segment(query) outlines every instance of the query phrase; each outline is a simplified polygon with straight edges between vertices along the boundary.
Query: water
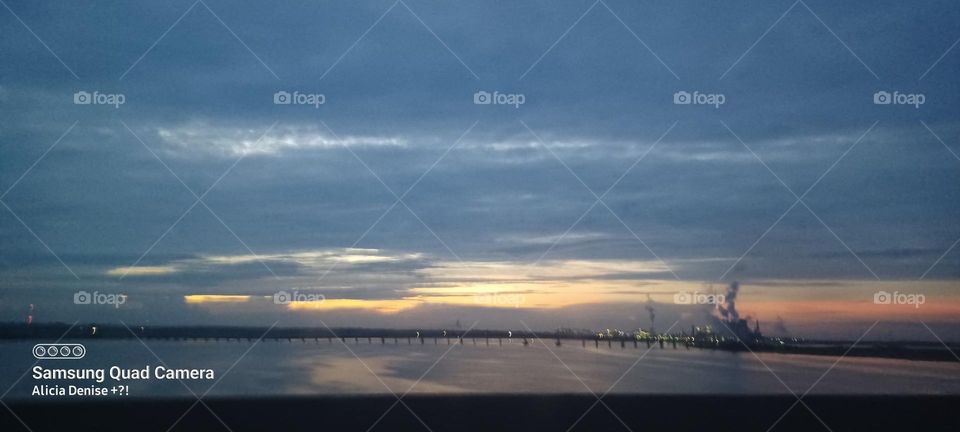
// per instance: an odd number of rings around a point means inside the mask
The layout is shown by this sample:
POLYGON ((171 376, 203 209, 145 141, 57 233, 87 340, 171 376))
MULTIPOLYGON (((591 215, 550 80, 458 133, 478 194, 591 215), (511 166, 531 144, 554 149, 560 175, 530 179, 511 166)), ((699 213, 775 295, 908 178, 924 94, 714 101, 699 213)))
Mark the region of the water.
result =
MULTIPOLYGON (((336 340, 329 344, 325 339, 318 342, 225 342, 145 341, 150 350, 135 340, 86 342, 87 356, 80 360, 44 360, 36 363, 47 368, 139 368, 162 365, 152 351, 170 368, 213 368, 217 380, 183 382, 199 396, 209 390, 209 396, 256 396, 338 394, 441 393, 569 393, 718 394, 802 394, 812 387, 811 394, 960 394, 960 362, 929 362, 888 359, 854 358, 796 355, 736 353, 682 348, 627 348, 571 344, 556 348, 551 341, 536 342, 524 347, 518 340, 499 347, 494 339, 488 347, 481 338, 475 347, 468 339, 463 346, 444 342, 408 345, 404 339, 398 345, 349 341, 346 347, 336 340)), ((31 355, 32 342, 0 342, 0 384, 3 390, 13 386, 5 399, 38 399, 30 394, 36 384, 94 386, 95 381, 38 381, 28 372, 37 360, 31 355)), ((134 397, 193 397, 184 385, 175 380, 124 381, 134 397)), ((108 378, 101 386, 118 385, 108 378)))

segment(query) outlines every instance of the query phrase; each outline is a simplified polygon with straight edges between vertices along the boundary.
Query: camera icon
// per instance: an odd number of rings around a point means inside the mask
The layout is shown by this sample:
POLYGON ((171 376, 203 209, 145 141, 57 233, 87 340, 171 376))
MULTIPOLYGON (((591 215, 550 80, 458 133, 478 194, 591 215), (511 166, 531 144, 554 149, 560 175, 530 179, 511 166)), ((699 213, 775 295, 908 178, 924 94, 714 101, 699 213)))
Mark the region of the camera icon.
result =
POLYGON ((679 91, 673 94, 673 100, 674 104, 690 104, 692 101, 691 94, 685 91, 679 91))
POLYGON ((85 291, 80 291, 75 293, 73 297, 74 304, 81 305, 87 305, 91 304, 92 300, 91 294, 85 291))
POLYGON ((679 292, 681 293, 674 294, 674 304, 692 304, 693 298, 689 293, 683 292, 679 292))
POLYGON ((279 91, 274 93, 273 100, 274 104, 291 104, 292 102, 291 93, 284 91, 279 91))
POLYGON ((892 304, 892 297, 890 293, 884 291, 880 291, 874 294, 874 304, 892 304))
POLYGON ((879 105, 892 104, 892 97, 890 93, 885 91, 879 91, 873 94, 873 103, 879 105))
POLYGON ((73 100, 74 104, 91 104, 92 100, 91 94, 85 91, 78 91, 73 94, 73 100))
POLYGON ((473 100, 474 104, 482 105, 485 104, 491 104, 492 102, 491 93, 484 91, 479 91, 473 94, 473 100))
POLYGON ((290 304, 292 300, 292 295, 288 292, 284 291, 280 291, 273 294, 273 302, 278 305, 285 305, 290 304))

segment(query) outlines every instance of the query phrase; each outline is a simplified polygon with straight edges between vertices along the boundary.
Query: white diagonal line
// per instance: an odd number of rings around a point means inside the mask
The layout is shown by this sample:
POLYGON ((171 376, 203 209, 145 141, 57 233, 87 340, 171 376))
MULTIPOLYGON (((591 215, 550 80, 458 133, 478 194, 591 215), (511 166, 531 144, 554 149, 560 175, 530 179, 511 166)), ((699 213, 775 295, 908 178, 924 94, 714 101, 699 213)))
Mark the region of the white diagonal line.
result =
MULTIPOLYGON (((220 216, 209 207, 205 201, 200 201, 203 206, 247 251, 253 257, 276 279, 281 279, 264 260, 255 252, 252 249, 244 240, 237 235, 235 231, 222 220, 220 216)), ((195 192, 193 196, 196 196, 195 192)))
POLYGON ((952 356, 960 362, 960 357, 940 338, 938 334, 933 331, 925 322, 921 320, 921 324, 937 339, 952 356))
POLYGON ((956 159, 960 160, 960 156, 951 149, 927 124, 927 123, 920 119, 920 123, 939 141, 956 159))
POLYGON ((265 68, 279 81, 280 77, 248 46, 219 16, 202 0, 198 0, 216 19, 242 46, 265 68))
POLYGON ((846 43, 802 0, 797 0, 741 55, 721 76, 720 79, 721 81, 734 67, 740 63, 743 59, 775 26, 779 24, 781 20, 795 8, 797 4, 802 4, 819 23, 871 74, 878 80, 880 80, 879 76, 854 52, 850 46, 846 43))
MULTIPOLYGON (((616 386, 629 372, 633 370, 636 366, 654 347, 652 344, 650 348, 649 348, 640 356, 634 362, 610 387, 601 397, 605 396, 611 392, 616 386)), ((663 334, 669 334, 672 329, 680 322, 677 319, 663 334)))
MULTIPOLYGON (((675 121, 655 142, 642 153, 640 157, 631 164, 599 197, 604 198, 608 194, 642 161, 648 156, 652 151, 670 132, 677 125, 679 121, 675 121)), ((572 229, 576 227, 592 210, 601 201, 594 201, 589 208, 580 215, 577 219, 563 234, 553 241, 546 251, 540 255, 533 265, 534 266, 538 264, 547 256, 552 249, 570 233, 572 229)), ((531 128, 527 127, 528 131, 531 128)))
POLYGON ((919 280, 923 280, 928 274, 931 271, 960 243, 960 237, 924 272, 919 280))
MULTIPOLYGON (((196 394, 182 379, 176 378, 178 382, 186 388, 188 392, 192 394, 199 402, 202 405, 229 431, 234 432, 209 406, 206 402, 201 400, 199 395, 196 394)), ((121 323, 128 331, 132 335, 140 342, 142 346, 154 356, 155 359, 165 367, 169 368, 167 364, 157 355, 155 351, 151 348, 122 320, 120 320, 121 323)))
POLYGON ((880 321, 878 320, 873 323, 839 358, 822 374, 818 378, 803 394, 799 396, 797 401, 792 405, 787 410, 767 431, 768 432, 774 428, 798 403, 804 405, 808 410, 812 414, 823 424, 823 422, 802 399, 813 390, 813 388, 821 382, 823 378, 833 370, 854 348, 880 321))
MULTIPOLYGON (((427 424, 404 402, 402 400, 436 365, 446 357, 448 353, 458 345, 456 343, 448 348, 444 352, 402 395, 397 395, 351 348, 324 322, 320 320, 321 324, 336 338, 337 338, 350 353, 397 399, 367 430, 369 432, 398 404, 404 405, 409 412, 427 429, 431 430, 427 424)), ((476 320, 460 337, 466 336, 478 323, 476 320)))
MULTIPOLYGON (((120 277, 121 280, 127 276, 131 270, 137 266, 156 246, 159 242, 169 234, 180 222, 185 217, 189 214, 196 205, 202 203, 205 196, 210 192, 245 158, 248 153, 242 153, 240 157, 234 161, 232 165, 225 171, 199 196, 196 199, 181 215, 155 242, 130 266, 126 270, 120 277)), ((149 150, 153 155, 159 159, 155 153, 121 120, 121 122, 128 131, 149 150)), ((278 123, 276 120, 257 140, 254 144, 255 147, 278 123)), ((159 161, 179 180, 183 183, 169 167, 161 160, 159 161)), ((259 257, 248 248, 247 248, 259 261, 259 257)), ((260 262, 265 266, 267 265, 261 260, 260 262)), ((189 190, 190 188, 183 184, 189 190)), ((207 207, 208 210, 212 211, 207 207)))
MULTIPOLYGON (((818 378, 802 395, 797 395, 787 387, 788 389, 797 399, 766 431, 769 432, 788 414, 790 413, 797 404, 801 404, 830 431, 830 429, 816 413, 803 400, 813 389, 817 385, 821 382, 823 378, 833 370, 862 340, 880 321, 876 320, 861 336, 822 374, 818 378)), ((737 338, 744 346, 749 351, 765 366, 770 373, 777 377, 778 381, 783 382, 751 349, 738 338, 737 338)), ((724 326, 732 332, 726 324, 721 321, 724 326)))
POLYGON ((14 412, 6 403, 1 400, 0 401, 0 405, 4 405, 2 406, 7 409, 20 424, 29 432, 33 432, 33 430, 14 412))
POLYGON ((830 34, 846 48, 849 53, 854 57, 879 81, 880 79, 878 75, 834 32, 831 27, 828 26, 803 0, 798 0, 822 25, 823 27, 827 29, 830 34))
POLYGON ((796 205, 801 204, 859 261, 876 279, 880 279, 873 271, 827 224, 805 203, 804 199, 819 183, 828 174, 853 150, 880 121, 875 121, 866 131, 862 133, 854 143, 832 164, 799 196, 764 162, 761 157, 737 135, 722 119, 720 122, 736 140, 742 144, 796 199, 794 203, 739 257, 720 277, 721 280, 734 268, 739 264, 742 260, 773 228, 777 226, 780 222, 796 205))
POLYGON ((588 392, 596 398, 600 404, 604 406, 628 431, 633 432, 633 431, 601 398, 558 356, 523 320, 520 320, 521 324, 525 327, 528 332, 550 352, 553 356, 555 358, 586 388, 588 392))
POLYGON ((596 393, 561 359, 557 355, 553 350, 549 348, 535 332, 522 320, 520 320, 521 323, 527 331, 549 351, 571 374, 576 378, 578 382, 586 388, 588 392, 597 397, 596 393))
POLYGON ((445 49, 459 61, 461 65, 468 70, 475 79, 479 81, 480 77, 462 60, 460 56, 455 53, 416 13, 402 0, 398 0, 423 26, 425 28, 442 44, 445 49))
POLYGON ((764 39, 771 30, 778 25, 783 18, 793 10, 800 1, 801 0, 796 0, 763 34, 738 58, 718 79, 723 80, 726 75, 744 59, 760 41, 764 39))
POLYGON ((612 214, 629 233, 638 241, 659 261, 666 267, 667 271, 671 273, 678 281, 680 278, 664 260, 646 244, 647 243, 638 236, 633 229, 628 226, 617 213, 612 210, 606 203, 607 202, 600 200, 601 204, 612 214))
POLYGON ((954 49, 959 42, 960 44, 960 39, 957 39, 930 67, 919 77, 918 81, 922 81, 925 77, 927 75, 941 62, 946 55, 954 49))
POLYGON ((360 37, 349 46, 346 51, 341 54, 335 61, 320 77, 317 81, 323 80, 329 73, 333 69, 338 65, 347 54, 351 52, 358 43, 365 38, 370 31, 379 24, 382 19, 394 9, 400 0, 396 0, 393 4, 382 13, 375 22, 360 35, 360 37))
POLYGON ((259 344, 266 335, 274 328, 279 324, 279 320, 277 320, 240 356, 215 382, 200 396, 205 397, 212 389, 222 381, 225 376, 231 372, 237 364, 245 358, 252 350, 255 346, 259 344))
POLYGON ((460 263, 465 264, 461 257, 457 253, 451 249, 449 245, 437 235, 435 231, 422 220, 420 216, 409 207, 406 202, 401 201, 401 203, 421 224, 426 229, 431 233, 433 237, 441 243, 443 247, 449 251, 460 263))
POLYGON ((210 386, 204 393, 200 395, 197 399, 165 432, 169 432, 175 428, 179 423, 197 404, 202 402, 202 400, 215 386, 219 384, 225 376, 229 374, 237 364, 245 358, 252 349, 258 345, 262 340, 279 322, 279 320, 273 323, 257 340, 253 342, 249 348, 210 386))
POLYGON ((21 181, 26 176, 43 160, 72 129, 77 125, 79 121, 75 121, 35 162, 0 196, 0 203, 23 225, 25 229, 49 251, 77 280, 81 280, 78 276, 38 235, 34 232, 32 228, 23 221, 18 214, 3 201, 3 198, 17 186, 21 181))
MULTIPOLYGON (((402 394, 401 397, 406 396, 428 373, 434 369, 439 362, 443 360, 446 356, 453 349, 448 348, 425 372, 409 387, 407 391, 402 394)), ((475 321, 464 333, 458 336, 460 340, 468 334, 474 328, 475 328, 479 321, 475 321)))
POLYGON ((740 338, 725 322, 721 320, 720 323, 730 332, 734 335, 738 342, 740 342, 769 373, 793 396, 798 400, 789 407, 787 411, 774 423, 768 431, 774 427, 778 422, 798 404, 803 404, 814 417, 816 417, 825 428, 832 432, 832 431, 809 406, 802 402, 801 398, 796 394, 789 385, 788 385, 740 338))
MULTIPOLYGON (((456 139, 454 143, 445 150, 443 154, 430 165, 425 172, 418 177, 403 193, 398 196, 366 162, 348 145, 343 146, 366 168, 387 191, 397 199, 377 218, 371 226, 364 231, 358 239, 351 244, 350 249, 359 244, 373 228, 377 226, 381 220, 395 208, 398 204, 402 204, 445 246, 455 257, 462 262, 457 254, 455 253, 409 208, 403 200, 448 154, 455 147, 462 141, 462 139, 479 123, 478 119, 456 139)), ((340 262, 335 260, 321 275, 317 281, 323 280, 340 262)), ((339 140, 338 136, 326 123, 321 120, 320 123, 332 134, 335 139, 339 140)))
POLYGON ((156 152, 139 137, 126 123, 121 120, 121 122, 124 126, 164 167, 172 176, 176 178, 181 185, 217 220, 248 252, 251 255, 272 275, 277 279, 280 277, 266 264, 266 262, 257 254, 235 233, 233 229, 224 222, 218 214, 211 209, 202 197, 198 196, 194 190, 188 186, 176 172, 172 170, 166 162, 156 154, 156 152))
POLYGON ((828 174, 867 136, 876 126, 880 122, 877 120, 861 134, 849 148, 843 152, 839 158, 823 173, 816 180, 800 197, 804 197, 828 174))
POLYGON ((48 52, 55 57, 58 62, 73 76, 78 80, 80 80, 79 76, 44 42, 16 13, 9 7, 5 1, 0 0, 0 4, 2 4, 17 20, 37 41, 41 43, 48 52))
MULTIPOLYGON (((2 400, 40 361, 38 358, 31 366, 27 368, 21 376, 10 386, 7 389, 0 397, 0 405, 3 405, 18 421, 25 428, 30 432, 33 432, 31 428, 2 400)), ((79 321, 75 321, 54 343, 54 344, 58 343, 76 326, 79 321)))
POLYGON ((652 150, 654 146, 662 140, 678 122, 675 121, 671 126, 635 163, 628 167, 627 171, 616 180, 602 195, 598 195, 548 146, 545 143, 523 120, 519 120, 520 122, 555 159, 556 158, 563 167, 580 182, 581 185, 590 192, 596 200, 585 213, 581 215, 578 219, 562 236, 555 240, 548 249, 533 265, 538 264, 555 245, 573 229, 583 218, 588 213, 599 203, 603 205, 666 269, 678 280, 680 280, 679 276, 675 273, 669 265, 662 259, 607 205, 603 199, 626 175, 635 166, 652 150))
MULTIPOLYGON (((805 202, 802 196, 798 196, 761 158, 734 133, 734 135, 754 156, 778 181, 785 188, 796 198, 798 202, 804 206, 845 248, 878 280, 881 280, 868 265, 841 239, 805 202)), ((721 121, 727 129, 733 133, 725 123, 721 121)), ((841 158, 847 154, 848 153, 844 153, 841 158)))
POLYGON ((0 200, 0 204, 1 204, 14 216, 35 239, 39 242, 59 261, 61 265, 65 268, 78 280, 80 280, 79 276, 45 243, 9 206, 4 201, 0 200))
MULTIPOLYGON (((781 185, 783 185, 793 196, 799 200, 803 199, 796 195, 788 185, 765 163, 762 158, 737 135, 722 119, 720 122, 737 140, 739 142, 767 169, 767 171, 771 173, 781 185)), ((842 154, 841 158, 844 156, 842 154)))
MULTIPOLYGON (((597 400, 565 431, 569 432, 590 412, 591 412, 594 407, 602 401, 602 398, 606 397, 626 375, 627 375, 638 365, 640 361, 644 359, 649 352, 653 350, 655 346, 651 345, 641 354, 627 370, 623 372, 605 392, 597 398, 597 400)), ((680 322, 677 319, 663 334, 667 334, 680 322)))
POLYGON ((142 61, 145 56, 152 51, 157 44, 166 37, 166 36, 174 27, 178 25, 183 18, 186 17, 201 0, 196 0, 185 12, 165 31, 161 35, 160 37, 153 42, 148 49, 135 60, 120 77, 117 81, 122 81, 131 70, 142 61))
POLYGON ((79 122, 79 120, 77 120, 48 148, 42 154, 16 181, 7 188, 5 192, 0 196, 0 200, 6 197, 12 189, 16 187, 48 154, 70 133, 79 122))
POLYGON ((395 393, 362 359, 337 335, 335 331, 326 324, 323 320, 319 320, 322 325, 351 353, 364 367, 369 372, 382 384, 387 391, 397 399, 374 423, 374 424, 366 430, 369 432, 384 417, 398 404, 402 404, 428 431, 432 432, 432 430, 406 403, 402 401, 402 398, 395 393))
POLYGON ((834 230, 823 221, 818 214, 811 209, 805 202, 801 201, 801 203, 830 233, 837 240, 870 272, 879 282, 880 278, 847 244, 847 243, 840 238, 834 231, 834 230))
POLYGON ((595 0, 593 4, 585 11, 580 16, 570 27, 566 29, 560 37, 519 77, 518 81, 523 80, 526 75, 543 60, 544 57, 553 50, 556 45, 565 38, 570 31, 579 24, 582 19, 600 3, 600 0, 595 0))
POLYGON ((647 45, 647 43, 640 38, 621 18, 617 13, 613 11, 605 1, 599 0, 602 5, 611 13, 636 40, 641 43, 646 50, 657 59, 658 62, 665 68, 679 81, 680 77, 647 45))
POLYGON ((530 266, 536 266, 577 226, 593 209, 600 202, 595 200, 562 234, 553 241, 550 245, 530 266))
MULTIPOLYGON (((37 358, 31 366, 27 368, 21 376, 0 395, 0 400, 2 400, 34 367, 41 361, 37 358)), ((68 329, 57 338, 54 344, 59 343, 63 338, 67 336, 73 328, 77 325, 79 321, 75 321, 68 329)))
POLYGON ((779 216, 777 220, 764 231, 734 263, 729 266, 727 270, 723 272, 719 278, 719 280, 723 280, 729 272, 733 270, 743 259, 746 255, 750 253, 754 247, 770 233, 781 221, 785 216, 791 212, 793 208, 797 206, 801 201, 797 200, 779 216))
MULTIPOLYGON (((781 220, 789 214, 797 204, 800 204, 800 200, 798 199, 777 218, 769 228, 760 235, 740 257, 720 276, 720 281, 744 259, 753 249, 762 240, 779 224, 781 220)), ((875 121, 864 133, 860 134, 860 137, 845 151, 823 173, 801 194, 799 198, 803 198, 807 196, 820 182, 825 177, 842 161, 852 149, 858 145, 877 124, 880 121, 875 121)), ((726 123, 721 121, 724 126, 730 133, 735 138, 758 159, 760 159, 754 151, 747 145, 743 141, 726 123)))
POLYGON ((618 177, 616 181, 601 194, 601 198, 605 197, 608 193, 622 181, 634 168, 650 154, 653 150, 675 127, 680 122, 677 120, 672 123, 653 143, 642 153, 638 159, 634 161, 620 177, 618 177))
POLYGON ((873 330, 880 321, 881 320, 877 320, 841 355, 841 357, 836 360, 808 389, 802 396, 805 396, 831 371, 854 349, 854 347, 860 343, 868 333, 873 330))

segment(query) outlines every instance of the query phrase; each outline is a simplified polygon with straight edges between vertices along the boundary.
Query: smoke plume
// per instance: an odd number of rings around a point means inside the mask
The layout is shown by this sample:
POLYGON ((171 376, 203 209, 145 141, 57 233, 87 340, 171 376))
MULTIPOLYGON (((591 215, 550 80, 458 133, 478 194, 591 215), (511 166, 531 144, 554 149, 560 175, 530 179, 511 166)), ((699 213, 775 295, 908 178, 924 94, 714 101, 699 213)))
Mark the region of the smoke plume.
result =
POLYGON ((729 285, 725 298, 725 304, 719 307, 720 315, 728 322, 738 322, 740 318, 739 314, 736 308, 736 300, 739 289, 739 283, 735 281, 729 285))

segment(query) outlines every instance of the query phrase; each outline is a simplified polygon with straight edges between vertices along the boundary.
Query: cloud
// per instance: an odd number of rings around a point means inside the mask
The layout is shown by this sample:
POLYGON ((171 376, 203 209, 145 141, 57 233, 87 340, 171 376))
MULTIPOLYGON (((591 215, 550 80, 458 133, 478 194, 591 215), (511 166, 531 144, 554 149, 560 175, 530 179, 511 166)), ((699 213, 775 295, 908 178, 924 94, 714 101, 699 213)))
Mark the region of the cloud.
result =
POLYGON ((128 267, 123 267, 113 268, 107 271, 107 276, 118 276, 123 277, 128 275, 133 277, 146 276, 169 275, 181 271, 179 267, 175 265, 167 265, 163 266, 150 266, 128 267))
POLYGON ((21 4, 16 13, 82 78, 79 82, 20 25, 0 27, 0 76, 0 190, 11 211, 0 208, 0 291, 23 293, 28 304, 58 301, 60 294, 81 287, 164 293, 154 320, 184 317, 183 295, 256 296, 291 287, 323 287, 334 298, 349 300, 473 303, 473 293, 524 293, 527 308, 600 301, 631 301, 638 288, 669 291, 713 281, 742 256, 730 277, 782 283, 772 290, 823 280, 838 293, 867 274, 860 259, 885 279, 915 280, 943 256, 926 278, 956 281, 960 271, 957 252, 943 254, 960 235, 957 161, 927 126, 951 148, 960 129, 957 55, 947 55, 920 82, 917 78, 955 42, 949 32, 960 13, 944 1, 924 8, 892 2, 867 12, 852 2, 810 4, 835 35, 804 10, 796 9, 751 48, 786 6, 770 2, 613 4, 619 19, 598 8, 570 27, 586 6, 575 2, 529 1, 494 9, 478 3, 409 3, 430 30, 403 9, 395 9, 358 41, 391 3, 332 2, 275 8, 265 4, 234 5, 208 0, 209 6, 237 33, 231 36, 207 10, 195 9, 148 51, 167 23, 178 19, 187 5, 173 3, 60 8, 48 3, 21 4), (929 102, 920 109, 873 105, 871 95, 880 89, 925 92, 929 102), (718 109, 672 104, 674 91, 724 93, 727 103, 718 109), (73 104, 72 95, 78 90, 125 94, 127 102, 120 108, 73 104), (520 108, 473 104, 477 90, 523 93, 527 103, 520 108), (326 95, 321 106, 275 105, 271 96, 279 90, 326 95), (119 122, 121 118, 162 160, 162 164, 119 122), (799 205, 780 179, 799 195, 815 184, 799 205), (880 123, 853 149, 852 144, 876 120, 880 123), (684 282, 677 282, 656 257, 662 257, 684 282), (647 154, 654 142, 676 121, 676 126, 647 154), (82 278, 76 282, 60 259, 82 278), (644 40, 644 48, 623 24, 644 40))
POLYGON ((170 127, 161 127, 156 130, 158 137, 176 154, 203 152, 230 157, 247 156, 251 155, 278 156, 284 153, 313 149, 327 149, 346 146, 387 146, 402 147, 406 145, 406 141, 398 138, 347 135, 342 137, 334 136, 315 126, 293 126, 285 125, 267 130, 259 129, 218 126, 202 123, 170 127))
POLYGON ((238 267, 262 264, 268 268, 272 265, 281 266, 285 268, 297 268, 299 272, 320 273, 335 266, 361 266, 375 264, 395 263, 420 260, 424 254, 416 253, 389 255, 377 249, 345 248, 343 249, 300 251, 276 254, 209 255, 175 260, 162 265, 115 267, 107 270, 106 275, 114 277, 132 277, 145 278, 153 276, 165 276, 177 273, 189 273, 200 274, 205 273, 234 272, 238 267))

